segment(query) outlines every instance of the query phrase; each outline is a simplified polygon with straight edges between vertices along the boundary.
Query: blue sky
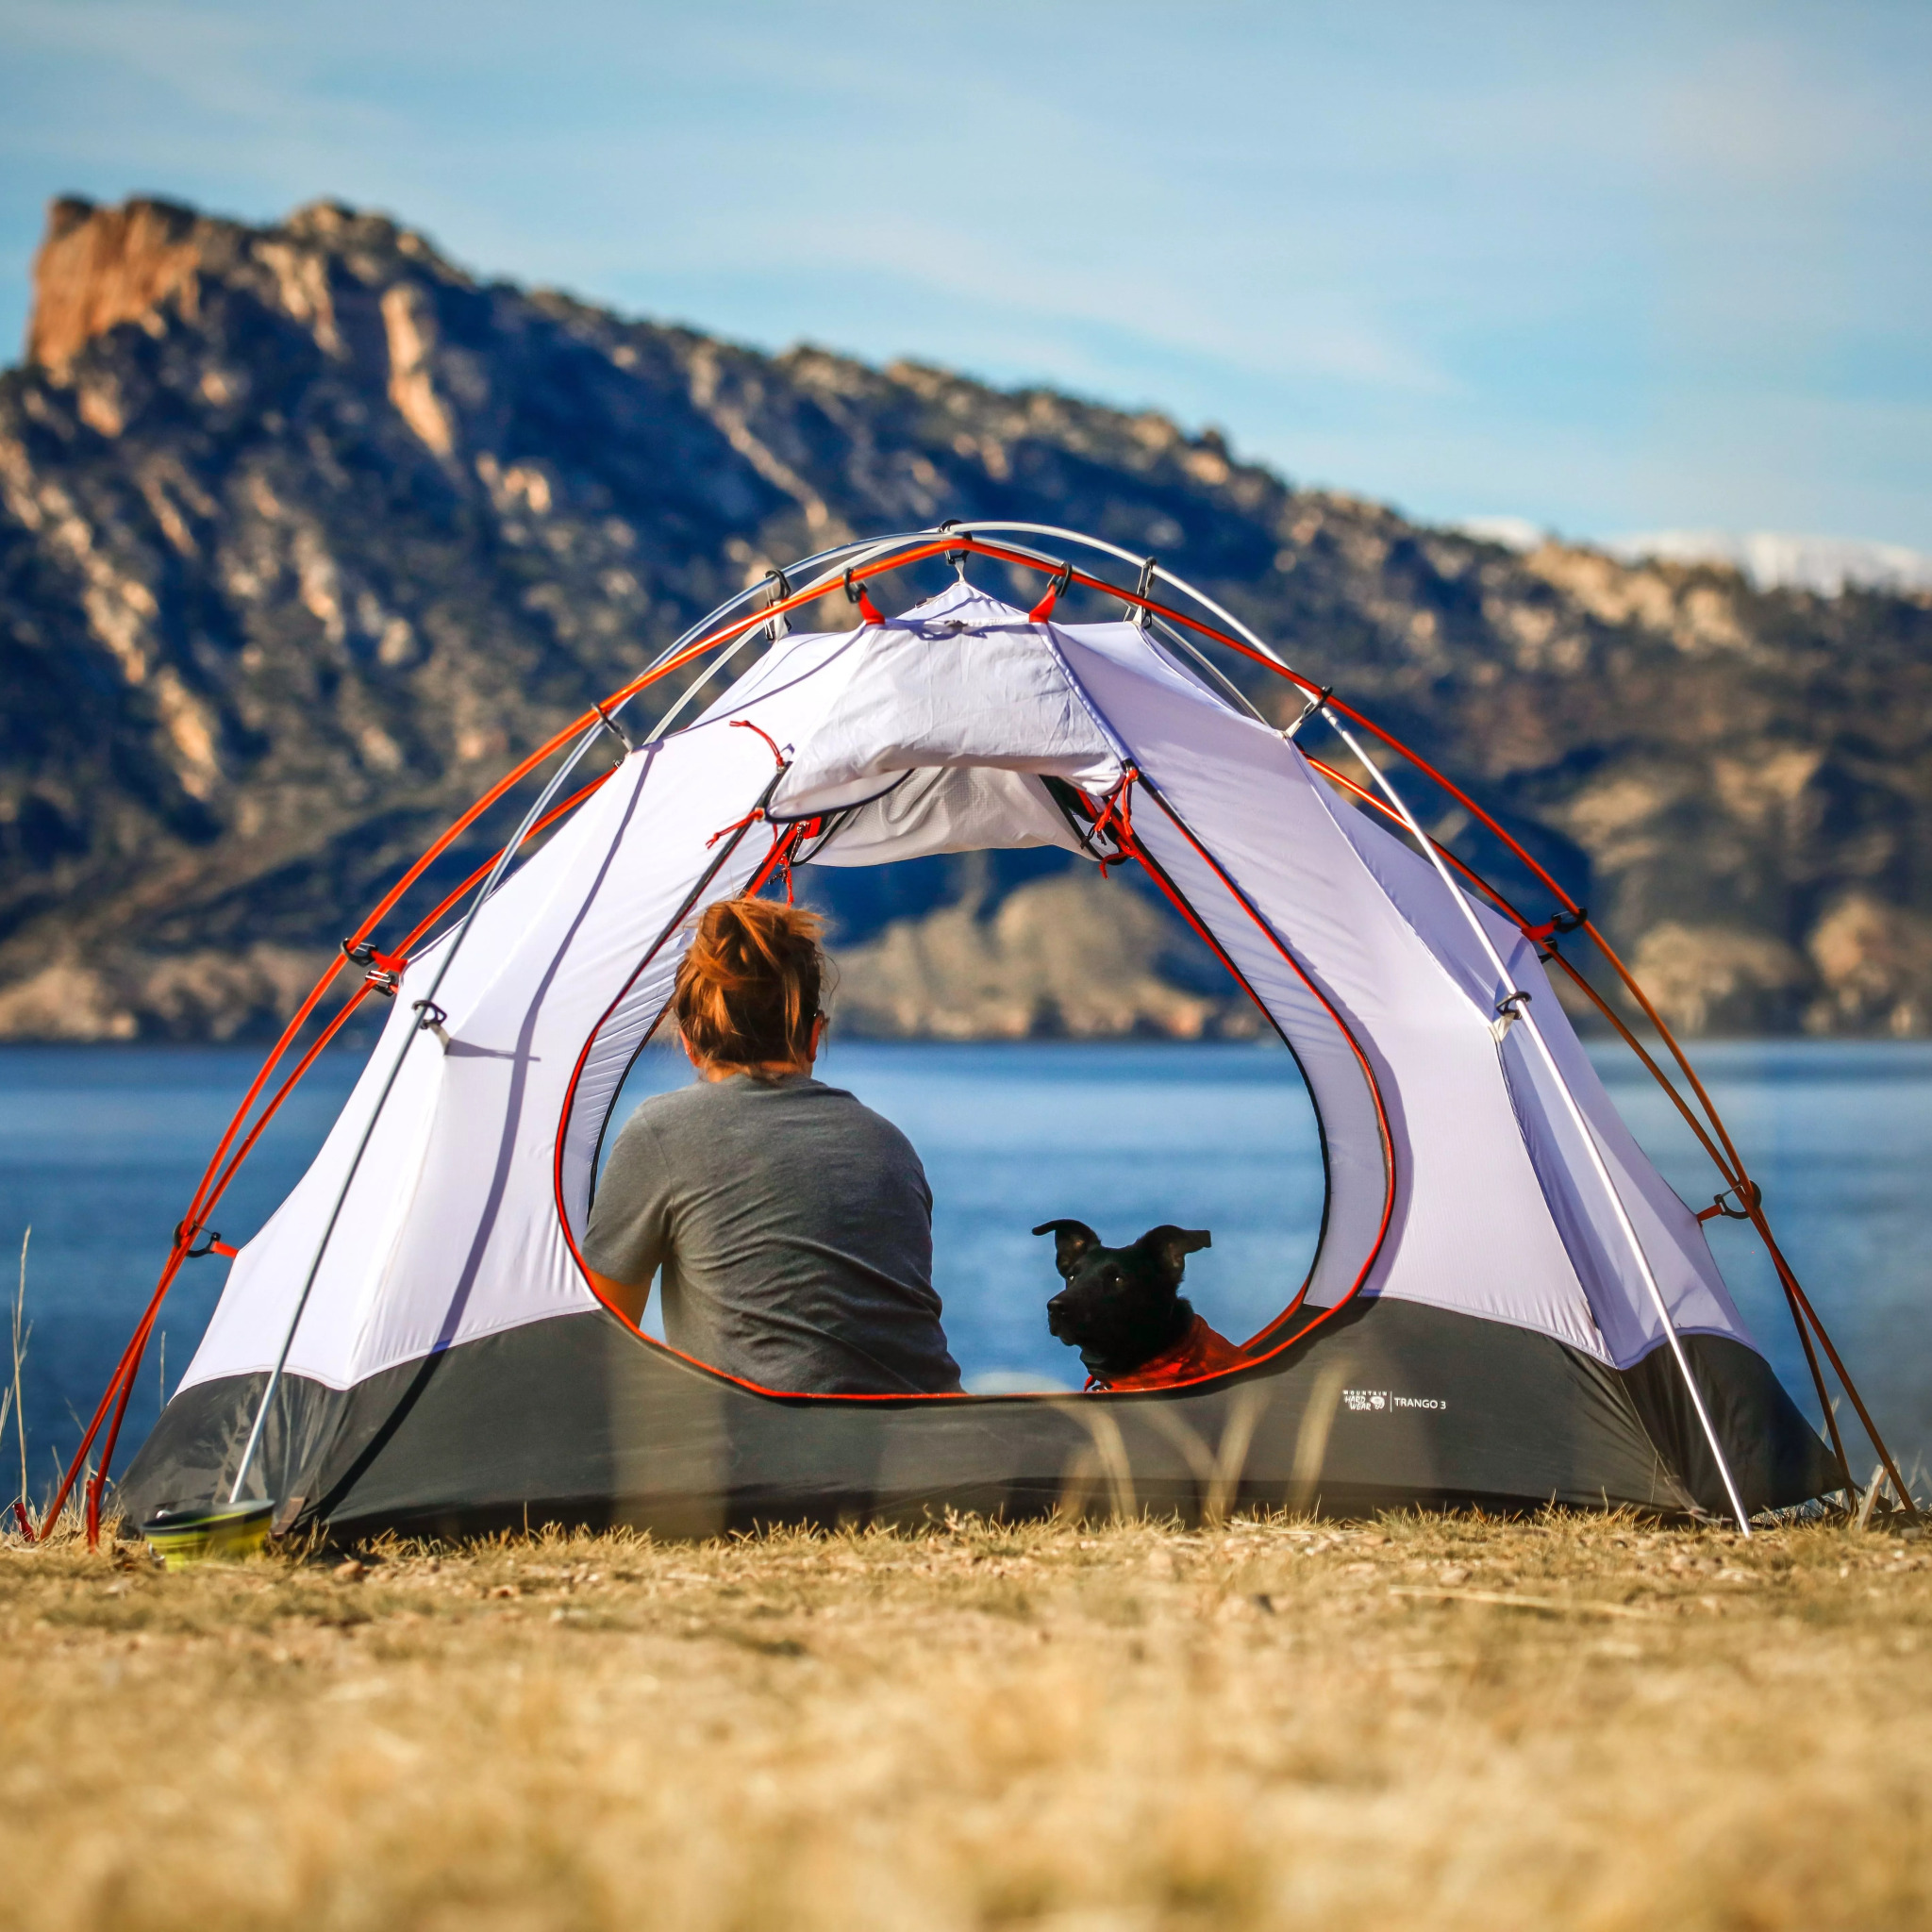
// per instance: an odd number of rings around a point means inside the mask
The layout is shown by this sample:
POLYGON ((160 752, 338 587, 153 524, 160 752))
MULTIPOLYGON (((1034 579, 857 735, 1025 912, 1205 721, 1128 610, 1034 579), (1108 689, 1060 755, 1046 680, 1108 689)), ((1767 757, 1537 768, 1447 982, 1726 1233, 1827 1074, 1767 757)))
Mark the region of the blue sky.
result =
POLYGON ((0 341, 19 342, 43 204, 55 192, 157 192, 254 220, 325 195, 397 213, 469 266, 774 347, 806 338, 880 360, 903 354, 1008 383, 1038 381, 1224 428, 1242 453, 1437 520, 1514 513, 1586 538, 1667 525, 1818 532, 1932 547, 1932 7, 1561 0, 1429 5, 1137 4, 1137 0, 801 5, 375 0, 0 0, 0 341))

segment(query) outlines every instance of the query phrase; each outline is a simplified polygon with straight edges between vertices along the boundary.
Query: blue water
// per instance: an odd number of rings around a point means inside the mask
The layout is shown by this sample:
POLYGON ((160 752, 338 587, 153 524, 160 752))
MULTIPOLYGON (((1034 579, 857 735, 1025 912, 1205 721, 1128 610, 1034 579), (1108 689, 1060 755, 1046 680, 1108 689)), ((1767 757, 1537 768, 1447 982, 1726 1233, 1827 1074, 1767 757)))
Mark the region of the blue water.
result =
MULTIPOLYGON (((1046 1334, 1041 1307, 1058 1282, 1032 1224, 1059 1215, 1082 1218, 1117 1242, 1162 1221, 1213 1229, 1214 1247, 1190 1259, 1187 1290, 1217 1327, 1238 1338, 1265 1324, 1303 1279, 1319 1226, 1323 1187, 1315 1124, 1292 1061, 1276 1048, 1138 1044, 836 1045, 820 1071, 901 1124, 923 1154, 935 1194, 936 1274, 956 1355, 970 1379, 1027 1374, 1077 1382, 1077 1360, 1046 1334)), ((248 1049, 11 1047, 0 1053, 0 1288, 10 1307, 20 1240, 30 1224, 25 1314, 33 1326, 23 1376, 34 1490, 39 1492, 92 1408, 165 1257, 171 1230, 258 1059, 248 1049)), ((1774 1226, 1907 1467, 1932 1462, 1932 1350, 1926 1346, 1926 1260, 1932 1241, 1932 1045, 1785 1042, 1705 1044, 1696 1059, 1765 1193, 1774 1226)), ((213 1220, 231 1242, 252 1234, 301 1172, 357 1075, 358 1053, 325 1057, 273 1127, 213 1220)), ((1606 1048, 1598 1058, 1624 1117, 1687 1200, 1706 1202, 1718 1185, 1699 1149, 1642 1070, 1606 1048)), ((1805 1369, 1774 1279, 1747 1225, 1718 1222, 1710 1239, 1748 1320, 1791 1391, 1811 1409, 1805 1369)), ((189 1264, 161 1319, 168 1387, 179 1378, 220 1291, 225 1264, 214 1257, 189 1264)), ((159 1345, 150 1351, 126 1430, 129 1449, 153 1421, 164 1366, 159 1345)), ((653 1053, 641 1063, 622 1105, 690 1076, 679 1059, 653 1053)), ((16 1456, 10 1421, 0 1460, 0 1493, 12 1491, 16 1456)))
MULTIPOLYGON (((1307 1273, 1320 1230, 1324 1193, 1319 1135, 1303 1083, 1285 1052, 1247 1046, 839 1044, 819 1063, 820 1077, 848 1089, 900 1126, 920 1151, 934 1192, 935 1283, 945 1305, 947 1334, 969 1384, 1015 1374, 1080 1386, 1078 1357, 1046 1332, 1043 1303, 1061 1284, 1052 1268, 1052 1242, 1029 1232, 1050 1218, 1082 1219, 1116 1245, 1163 1223, 1210 1229, 1214 1247, 1188 1259, 1186 1290, 1221 1330, 1239 1340, 1261 1328, 1291 1300, 1307 1273)), ((645 1055, 618 1101, 620 1117, 645 1095, 692 1077, 680 1052, 645 1055)))

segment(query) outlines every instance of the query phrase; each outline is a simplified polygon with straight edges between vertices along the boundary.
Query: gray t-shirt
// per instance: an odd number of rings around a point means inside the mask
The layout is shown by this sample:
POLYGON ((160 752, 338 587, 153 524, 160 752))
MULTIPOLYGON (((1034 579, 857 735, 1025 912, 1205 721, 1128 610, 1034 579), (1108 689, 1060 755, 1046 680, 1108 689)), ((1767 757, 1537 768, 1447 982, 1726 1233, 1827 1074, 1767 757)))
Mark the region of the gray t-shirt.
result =
POLYGON ((582 1250, 591 1270, 635 1287, 661 1268, 663 1329, 672 1346, 708 1364, 769 1389, 798 1393, 926 1393, 956 1390, 960 1376, 944 1341, 941 1300, 931 1286, 931 1194, 919 1157, 902 1132, 846 1092, 803 1075, 770 1081, 736 1074, 651 1098, 637 1108, 621 1132, 600 1180, 582 1250))

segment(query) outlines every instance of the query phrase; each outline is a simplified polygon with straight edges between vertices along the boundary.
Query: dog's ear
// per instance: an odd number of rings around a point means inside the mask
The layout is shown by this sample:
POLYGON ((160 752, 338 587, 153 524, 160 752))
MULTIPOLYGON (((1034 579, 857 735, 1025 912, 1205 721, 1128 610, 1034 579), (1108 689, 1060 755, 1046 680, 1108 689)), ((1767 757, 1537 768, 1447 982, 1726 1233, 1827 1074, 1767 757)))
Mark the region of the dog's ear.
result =
POLYGON ((1145 1233, 1135 1245, 1153 1257, 1171 1285, 1177 1288, 1183 1278, 1186 1255, 1211 1247, 1211 1233, 1206 1230, 1186 1230, 1172 1224, 1163 1224, 1145 1233))
POLYGON ((1040 1224, 1031 1231, 1036 1237, 1050 1233, 1056 1237, 1056 1269, 1063 1276, 1069 1279, 1082 1257, 1098 1244, 1098 1237, 1091 1227, 1076 1220, 1061 1219, 1040 1224))

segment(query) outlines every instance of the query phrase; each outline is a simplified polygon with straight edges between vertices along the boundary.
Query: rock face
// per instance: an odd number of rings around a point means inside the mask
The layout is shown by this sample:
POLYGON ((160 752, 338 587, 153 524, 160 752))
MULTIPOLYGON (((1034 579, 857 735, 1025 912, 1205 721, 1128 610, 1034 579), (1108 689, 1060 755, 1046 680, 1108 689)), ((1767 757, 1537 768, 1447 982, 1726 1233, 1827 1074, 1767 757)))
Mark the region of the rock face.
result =
POLYGON ((26 345, 29 361, 64 370, 87 343, 121 323, 140 321, 164 298, 191 281, 223 225, 207 222, 186 209, 156 201, 136 201, 120 209, 99 210, 84 200, 61 197, 49 206, 47 230, 34 271, 35 304, 26 345))
MULTIPOLYGON (((1041 391, 1003 392, 910 363, 877 370, 806 346, 776 357, 468 275, 404 225, 325 202, 257 229, 151 200, 106 209, 65 199, 51 209, 25 366, 0 376, 0 1034, 15 1037, 222 1037, 272 1024, 347 925, 446 820, 507 765, 719 600, 778 562, 849 534, 988 514, 1068 524, 1159 555, 1467 783, 1579 891, 1687 1025, 1918 1033, 1932 1025, 1932 600, 1758 591, 1722 567, 1620 562, 1554 543, 1524 557, 1239 462, 1221 437, 1041 391)), ((845 935, 847 1021, 890 1032, 1217 1031, 1245 1024, 1141 898, 997 859, 973 877, 944 860, 823 881, 845 935), (1106 974, 1074 971, 1076 953, 1110 950, 1106 974)), ((1480 863, 1493 858, 1453 814, 1437 823, 1480 863)), ((1263 708, 1284 715, 1286 691, 1241 675, 1263 708)))
POLYGON ((1257 1037, 1262 1025, 1252 1006, 1217 989, 1191 990, 1175 979, 1199 980, 1191 959, 1177 959, 1174 924, 1142 896, 1090 876, 1062 876, 1020 885, 990 912, 973 896, 917 920, 894 921, 874 943, 848 950, 841 960, 838 1008, 841 1027, 880 1038, 1023 1039, 1046 1034, 1082 1040, 1141 1033, 1181 1039, 1257 1037))

